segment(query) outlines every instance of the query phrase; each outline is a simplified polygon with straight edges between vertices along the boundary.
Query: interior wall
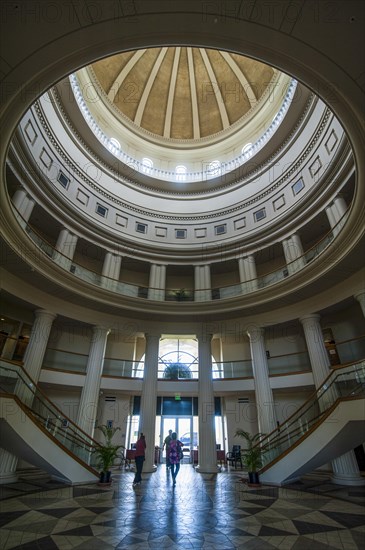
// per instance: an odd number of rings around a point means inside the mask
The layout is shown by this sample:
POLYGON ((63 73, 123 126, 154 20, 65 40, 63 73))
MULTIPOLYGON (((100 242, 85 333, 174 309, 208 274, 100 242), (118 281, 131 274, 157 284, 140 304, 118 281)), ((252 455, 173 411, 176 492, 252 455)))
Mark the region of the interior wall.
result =
POLYGON ((47 349, 49 348, 73 352, 84 355, 88 355, 89 353, 92 336, 92 328, 86 325, 82 325, 71 320, 61 320, 56 318, 52 326, 48 342, 47 349))
MULTIPOLYGON (((108 421, 112 421, 114 428, 120 428, 115 434, 113 438, 113 444, 126 446, 127 423, 130 412, 130 396, 122 395, 116 395, 115 393, 108 391, 104 391, 100 397, 97 418, 97 425, 107 425, 108 421), (115 397, 115 401, 111 401, 109 400, 115 397)), ((96 440, 102 443, 104 439, 101 430, 95 429, 94 436, 96 440)))

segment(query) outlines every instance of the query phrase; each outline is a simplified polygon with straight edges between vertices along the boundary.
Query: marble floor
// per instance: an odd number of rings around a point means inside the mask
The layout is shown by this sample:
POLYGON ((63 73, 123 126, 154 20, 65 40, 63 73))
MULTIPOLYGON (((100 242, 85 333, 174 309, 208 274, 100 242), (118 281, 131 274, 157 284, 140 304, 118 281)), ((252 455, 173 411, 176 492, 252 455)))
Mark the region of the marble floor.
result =
POLYGON ((113 474, 113 485, 109 488, 101 488, 97 484, 68 487, 45 478, 29 477, 21 478, 18 483, 0 487, 0 546, 2 550, 103 549, 196 549, 200 548, 226 550, 235 548, 268 550, 275 549, 288 550, 361 549, 365 547, 365 492, 363 488, 340 487, 330 483, 328 476, 318 475, 308 476, 300 482, 284 488, 265 486, 250 489, 242 480, 244 475, 240 470, 226 469, 216 475, 198 474, 190 464, 183 464, 174 487, 169 473, 162 464, 154 474, 143 474, 143 482, 133 489, 132 482, 134 475, 132 471, 116 470, 113 474))

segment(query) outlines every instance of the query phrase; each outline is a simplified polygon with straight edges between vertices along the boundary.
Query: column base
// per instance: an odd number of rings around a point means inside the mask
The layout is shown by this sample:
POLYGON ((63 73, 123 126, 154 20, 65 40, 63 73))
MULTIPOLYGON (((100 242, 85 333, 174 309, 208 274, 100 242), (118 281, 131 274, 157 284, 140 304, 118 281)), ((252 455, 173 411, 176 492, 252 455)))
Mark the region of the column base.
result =
POLYGON ((0 473, 0 485, 2 485, 14 483, 18 481, 18 475, 14 472, 7 473, 3 472, 5 473, 0 473))
POLYGON ((333 474, 331 478, 331 482, 335 484, 341 485, 352 486, 364 486, 365 484, 365 478, 357 475, 347 475, 333 474))
POLYGON ((153 473, 157 471, 157 466, 155 465, 152 466, 148 465, 149 466, 145 465, 143 467, 142 474, 145 473, 153 473))
POLYGON ((221 471, 217 464, 203 466, 198 464, 195 468, 196 471, 200 473, 217 473, 221 471))

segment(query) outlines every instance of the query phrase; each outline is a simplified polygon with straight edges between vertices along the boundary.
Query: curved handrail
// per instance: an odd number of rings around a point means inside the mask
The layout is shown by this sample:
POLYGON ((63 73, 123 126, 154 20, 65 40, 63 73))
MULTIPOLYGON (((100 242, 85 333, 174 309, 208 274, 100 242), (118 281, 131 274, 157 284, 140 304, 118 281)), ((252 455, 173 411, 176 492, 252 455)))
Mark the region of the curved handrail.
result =
POLYGON ((47 431, 63 445, 87 464, 91 462, 93 450, 100 447, 100 443, 90 436, 83 430, 52 402, 44 393, 24 369, 22 365, 17 365, 2 359, 0 363, 0 371, 2 382, 2 386, 0 389, 9 395, 14 395, 32 415, 47 431), (5 387, 8 380, 8 388, 5 387))
POLYGON ((311 429, 316 422, 332 408, 338 399, 351 396, 365 394, 365 359, 345 366, 339 366, 331 371, 319 388, 314 391, 304 404, 303 404, 281 424, 271 432, 262 438, 256 447, 260 447, 263 451, 263 456, 264 468, 267 468, 269 463, 278 458, 278 456, 285 452, 300 438, 311 429))

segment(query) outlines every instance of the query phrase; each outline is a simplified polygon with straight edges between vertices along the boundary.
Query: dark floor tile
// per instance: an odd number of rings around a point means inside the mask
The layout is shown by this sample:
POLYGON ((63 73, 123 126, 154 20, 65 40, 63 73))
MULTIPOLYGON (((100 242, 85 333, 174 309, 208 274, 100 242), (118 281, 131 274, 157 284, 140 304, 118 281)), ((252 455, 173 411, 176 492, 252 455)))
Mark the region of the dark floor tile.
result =
POLYGON ((313 534, 322 532, 337 531, 343 529, 340 527, 336 527, 317 523, 313 523, 302 521, 296 520, 292 520, 292 521, 297 530, 299 534, 313 534))
MULTIPOLYGON (((360 526, 365 526, 365 515, 341 512, 321 511, 321 513, 332 519, 347 528, 359 527, 360 526)), ((364 535, 364 544, 365 542, 365 533, 364 535)))

